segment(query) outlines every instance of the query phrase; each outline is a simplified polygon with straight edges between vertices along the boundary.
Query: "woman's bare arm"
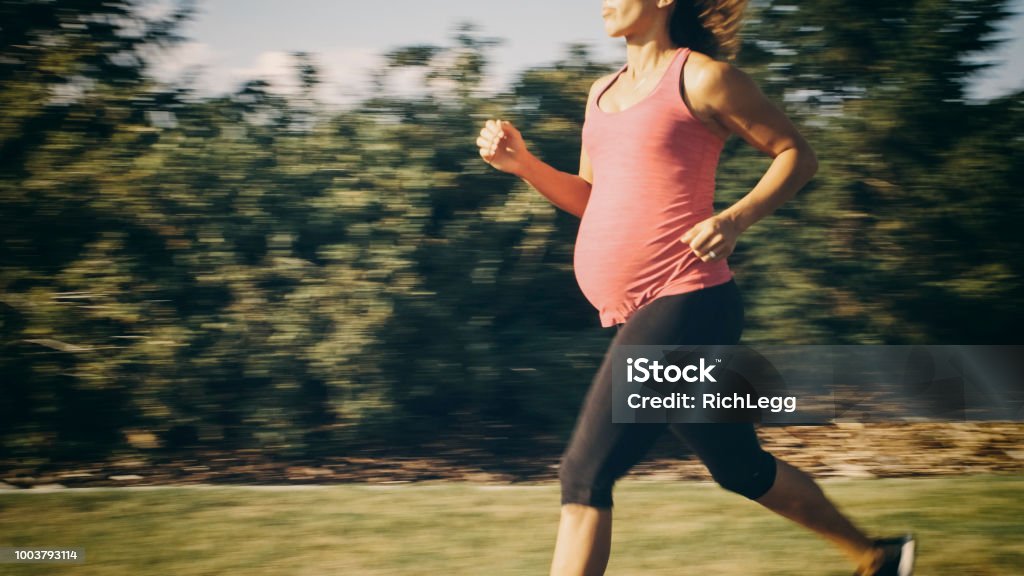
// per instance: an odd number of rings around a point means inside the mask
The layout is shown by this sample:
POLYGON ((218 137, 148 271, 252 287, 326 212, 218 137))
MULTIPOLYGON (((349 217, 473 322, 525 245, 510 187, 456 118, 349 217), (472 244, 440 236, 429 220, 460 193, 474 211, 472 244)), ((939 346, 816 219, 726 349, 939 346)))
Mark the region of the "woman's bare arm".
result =
POLYGON ((582 216, 588 202, 591 189, 591 181, 586 179, 583 175, 582 160, 580 175, 575 175, 560 171, 538 159, 531 154, 526 159, 521 170, 517 175, 548 199, 552 204, 565 211, 578 217, 582 216))
POLYGON ((817 158, 811 147, 784 113, 766 97, 755 82, 746 74, 727 63, 712 61, 703 66, 696 84, 697 96, 716 121, 774 159, 770 166, 758 183, 746 196, 724 211, 719 215, 735 220, 741 232, 771 213, 782 204, 793 197, 817 172, 817 158))
POLYGON ((811 147, 784 113, 768 99, 749 76, 729 64, 710 60, 701 64, 696 80, 687 89, 691 102, 700 115, 711 118, 719 125, 741 137, 753 146, 773 157, 773 162, 754 188, 735 204, 688 230, 681 238, 705 261, 725 258, 734 250, 737 237, 755 223, 768 215, 796 194, 817 172, 817 158, 811 147))
MULTIPOLYGON (((593 178, 591 164, 585 149, 581 145, 581 151, 579 171, 576 175, 558 170, 536 157, 527 150, 520 133, 509 121, 488 121, 477 141, 481 156, 491 165, 520 177, 557 207, 581 218, 589 200, 593 178)), ((594 95, 594 88, 600 83, 600 79, 591 86, 587 106, 594 95)))

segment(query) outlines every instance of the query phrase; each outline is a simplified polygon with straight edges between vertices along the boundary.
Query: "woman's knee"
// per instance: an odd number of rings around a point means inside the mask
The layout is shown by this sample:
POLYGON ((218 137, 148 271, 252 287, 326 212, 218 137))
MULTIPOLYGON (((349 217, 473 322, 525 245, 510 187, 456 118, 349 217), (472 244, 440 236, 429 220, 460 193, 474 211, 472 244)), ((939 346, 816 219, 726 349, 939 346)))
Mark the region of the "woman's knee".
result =
POLYGON ((558 472, 561 488, 561 504, 579 504, 599 508, 611 508, 613 504, 612 495, 612 489, 615 482, 614 478, 597 470, 576 463, 563 457, 558 472))
POLYGON ((755 457, 741 460, 736 459, 726 461, 706 463, 713 478, 722 488, 741 495, 752 500, 759 498, 769 491, 774 484, 776 476, 776 462, 774 457, 768 452, 761 450, 755 457))

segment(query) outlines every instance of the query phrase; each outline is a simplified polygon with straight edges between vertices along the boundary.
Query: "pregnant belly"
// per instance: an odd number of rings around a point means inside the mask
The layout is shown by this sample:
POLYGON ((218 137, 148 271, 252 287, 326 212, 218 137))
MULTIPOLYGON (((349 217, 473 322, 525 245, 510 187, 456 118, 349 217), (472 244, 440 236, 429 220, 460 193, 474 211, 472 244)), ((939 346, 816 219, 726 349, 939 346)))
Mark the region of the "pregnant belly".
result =
POLYGON ((614 226, 597 226, 595 221, 587 222, 585 218, 580 227, 574 251, 574 269, 577 281, 585 297, 598 309, 614 308, 625 303, 643 300, 680 275, 687 266, 689 260, 695 260, 688 246, 678 241, 681 231, 676 230, 671 233, 655 234, 656 230, 645 230, 626 225, 614 226))

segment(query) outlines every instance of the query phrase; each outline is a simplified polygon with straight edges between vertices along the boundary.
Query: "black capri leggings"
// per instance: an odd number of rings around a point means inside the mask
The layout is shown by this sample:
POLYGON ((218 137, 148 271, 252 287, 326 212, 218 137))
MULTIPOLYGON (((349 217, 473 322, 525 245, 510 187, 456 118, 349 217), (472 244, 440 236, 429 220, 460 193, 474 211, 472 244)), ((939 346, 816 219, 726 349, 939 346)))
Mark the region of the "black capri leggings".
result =
POLYGON ((659 297, 640 308, 623 324, 618 325, 608 352, 587 393, 568 446, 562 456, 559 471, 562 493, 562 504, 575 503, 600 508, 611 508, 613 484, 642 458, 667 426, 693 449, 720 486, 751 499, 764 495, 774 483, 776 468, 775 458, 761 448, 752 423, 661 424, 643 423, 613 424, 611 403, 612 381, 611 349, 618 345, 728 345, 738 343, 743 329, 744 315, 742 298, 734 279, 726 283, 682 294, 659 297))

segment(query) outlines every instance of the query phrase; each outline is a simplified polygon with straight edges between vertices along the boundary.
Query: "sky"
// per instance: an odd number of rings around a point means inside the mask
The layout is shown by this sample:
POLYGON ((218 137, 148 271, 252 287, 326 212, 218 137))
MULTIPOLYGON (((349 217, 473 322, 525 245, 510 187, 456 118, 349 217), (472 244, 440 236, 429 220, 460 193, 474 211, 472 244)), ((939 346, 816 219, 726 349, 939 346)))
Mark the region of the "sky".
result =
MULTIPOLYGON (((368 88, 368 71, 377 67, 381 53, 396 47, 414 44, 450 45, 457 24, 468 20, 478 26, 478 35, 502 40, 491 52, 493 81, 483 88, 498 91, 525 68, 551 63, 565 55, 567 45, 574 42, 588 43, 595 59, 611 63, 625 62, 624 40, 605 36, 601 15, 601 0, 255 0, 196 0, 197 12, 181 31, 187 40, 157 62, 157 76, 170 81, 188 70, 201 70, 195 85, 201 93, 214 94, 230 91, 247 79, 264 78, 284 93, 295 89, 290 52, 303 51, 313 54, 325 80, 318 95, 325 103, 343 105, 364 96, 368 88)), ((1000 64, 979 76, 970 97, 988 98, 1024 88, 1024 0, 1013 0, 1014 15, 997 35, 1010 39, 989 57, 1000 64)), ((398 77, 392 88, 397 91, 415 90, 418 82, 416 76, 398 77)))

